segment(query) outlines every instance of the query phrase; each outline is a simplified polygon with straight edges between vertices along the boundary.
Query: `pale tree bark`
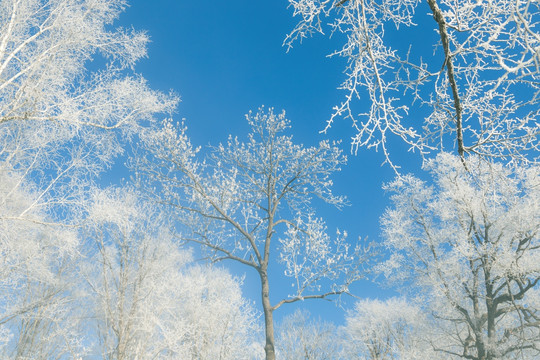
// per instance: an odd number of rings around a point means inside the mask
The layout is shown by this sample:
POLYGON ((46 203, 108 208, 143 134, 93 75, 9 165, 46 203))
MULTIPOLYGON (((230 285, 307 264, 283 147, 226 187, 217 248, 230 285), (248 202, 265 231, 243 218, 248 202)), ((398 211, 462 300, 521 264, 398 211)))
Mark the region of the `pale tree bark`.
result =
POLYGON ((265 326, 265 352, 267 360, 275 360, 275 342, 274 329, 273 312, 274 310, 270 302, 270 287, 268 277, 266 271, 261 269, 259 273, 261 280, 261 298, 264 316, 265 326))
POLYGON ((130 71, 136 62, 146 55, 147 35, 136 31, 126 32, 111 25, 125 7, 124 1, 108 0, 2 0, 0 8, 0 136, 0 240, 2 247, 0 262, 5 265, 0 271, 0 286, 3 290, 0 301, 0 322, 15 333, 12 339, 33 339, 32 341, 20 340, 24 349, 17 349, 16 340, 7 345, 0 357, 8 357, 7 352, 33 358, 57 358, 69 353, 73 359, 83 356, 81 335, 76 329, 82 316, 74 310, 71 315, 73 320, 69 326, 62 322, 68 311, 68 305, 79 301, 80 279, 73 275, 81 255, 78 249, 80 241, 76 231, 84 221, 84 207, 89 189, 99 174, 112 164, 132 136, 139 132, 143 123, 152 121, 157 113, 170 113, 178 99, 151 90, 141 76, 130 71), (103 69, 85 67, 95 56, 103 56, 103 69), (58 350, 38 355, 34 352, 38 347, 58 350), (44 335, 45 329, 50 331, 49 337, 44 335))

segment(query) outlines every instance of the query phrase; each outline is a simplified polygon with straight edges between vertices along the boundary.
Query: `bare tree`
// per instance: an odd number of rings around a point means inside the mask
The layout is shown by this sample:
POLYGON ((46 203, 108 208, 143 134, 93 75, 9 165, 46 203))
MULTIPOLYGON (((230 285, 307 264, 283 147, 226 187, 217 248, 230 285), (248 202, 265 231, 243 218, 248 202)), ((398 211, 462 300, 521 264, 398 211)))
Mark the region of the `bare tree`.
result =
MULTIPOLYGON (((57 214, 56 219, 66 223, 69 216, 75 217, 79 213, 73 209, 78 202, 77 197, 87 185, 89 180, 112 163, 114 157, 121 153, 123 148, 121 141, 137 133, 145 121, 151 121, 156 113, 172 111, 177 99, 150 90, 141 76, 127 74, 135 62, 146 54, 145 45, 148 39, 144 33, 119 29, 107 30, 125 6, 125 2, 117 0, 78 1, 74 0, 1 0, 0 5, 0 171, 9 173, 14 172, 21 180, 14 183, 15 188, 23 183, 36 187, 37 198, 30 205, 35 208, 57 214), (87 62, 101 56, 105 61, 104 68, 91 71, 86 69, 87 62)), ((12 216, 22 220, 31 209, 23 209, 12 216)))
POLYGON ((146 45, 148 38, 144 33, 119 28, 109 30, 110 26, 125 7, 126 2, 121 0, 59 0, 2 0, 0 7, 0 112, 0 124, 11 122, 30 122, 34 128, 48 124, 60 123, 66 126, 87 125, 107 129, 118 128, 128 125, 136 128, 138 121, 150 118, 153 113, 161 111, 176 101, 149 89, 140 76, 127 76, 122 71, 131 67, 146 54, 146 45), (105 59, 107 66, 92 72, 86 70, 86 62, 97 57, 98 53, 105 59))
POLYGON ((535 166, 514 169, 476 157, 469 157, 466 170, 459 158, 443 153, 426 165, 433 175, 433 187, 412 176, 401 177, 386 187, 393 192, 393 207, 387 210, 382 222, 386 243, 393 256, 381 267, 389 278, 405 280, 409 289, 414 289, 423 296, 435 318, 447 335, 444 342, 434 344, 435 349, 450 357, 480 360, 538 358, 540 349, 540 315, 539 311, 540 251, 540 168, 535 166))
POLYGON ((170 205, 182 226, 181 239, 202 245, 214 261, 232 260, 256 271, 259 276, 261 287, 261 299, 265 320, 266 346, 266 359, 275 359, 273 312, 283 305, 306 299, 319 299, 348 292, 348 285, 360 277, 358 269, 362 260, 350 252, 345 233, 338 233, 334 240, 327 233, 324 221, 316 216, 311 204, 314 197, 339 208, 345 205, 345 198, 332 194, 330 177, 346 161, 339 149, 324 140, 317 146, 307 148, 293 143, 292 137, 282 134, 290 125, 284 113, 274 114, 271 109, 246 116, 252 129, 245 143, 231 136, 227 144, 211 148, 211 153, 205 161, 196 160, 198 149, 193 148, 186 135, 184 126, 177 130, 169 120, 161 130, 150 134, 145 139, 147 147, 154 156, 138 163, 138 172, 146 177, 149 190, 158 201, 170 205), (285 275, 293 279, 294 294, 272 304, 269 273, 276 274, 280 262, 283 266, 285 275))
POLYGON ((327 128, 339 117, 351 118, 356 131, 352 143, 354 147, 382 148, 387 160, 392 164, 388 143, 390 136, 397 136, 412 149, 424 154, 432 150, 456 149, 459 155, 472 154, 529 162, 538 160, 540 127, 538 123, 540 58, 540 13, 539 2, 530 0, 460 1, 434 0, 421 1, 397 0, 289 0, 296 16, 300 17, 298 24, 285 40, 287 46, 316 32, 323 33, 328 30, 344 41, 343 47, 332 54, 347 59, 346 78, 341 86, 345 93, 345 99, 335 107, 327 128), (402 40, 392 43, 391 38, 397 33, 402 40), (435 30, 439 36, 433 37, 430 30, 435 30), (426 15, 430 10, 432 14, 432 22, 426 15), (369 100, 357 101, 364 96, 369 100))

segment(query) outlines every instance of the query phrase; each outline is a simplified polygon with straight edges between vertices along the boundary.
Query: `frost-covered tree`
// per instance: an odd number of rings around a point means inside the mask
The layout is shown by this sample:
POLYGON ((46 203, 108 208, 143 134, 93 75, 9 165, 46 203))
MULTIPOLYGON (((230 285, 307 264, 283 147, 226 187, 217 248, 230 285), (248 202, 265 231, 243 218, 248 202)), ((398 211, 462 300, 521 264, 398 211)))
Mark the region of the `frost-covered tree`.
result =
POLYGON ((412 176, 401 177, 385 187, 392 192, 392 205, 383 216, 382 225, 387 246, 393 255, 381 268, 389 278, 406 281, 407 287, 422 294, 440 328, 447 333, 445 342, 435 343, 435 349, 449 357, 484 360, 491 359, 532 359, 540 356, 540 261, 540 168, 533 165, 519 168, 509 167, 477 157, 469 157, 466 169, 458 157, 443 153, 426 164, 433 177, 433 186, 412 176))
POLYGON ((74 273, 78 256, 78 240, 75 232, 71 229, 61 228, 51 225, 47 213, 33 207, 39 196, 32 188, 21 184, 21 176, 0 171, 0 358, 8 359, 74 358, 83 353, 76 321, 72 321, 77 313, 72 291, 79 283, 74 273))
POLYGON ((311 319, 309 312, 305 311, 297 310, 292 314, 287 316, 278 326, 277 346, 277 355, 280 359, 291 360, 323 360, 340 359, 341 345, 341 340, 337 331, 337 327, 331 323, 311 319))
POLYGON ((94 326, 88 328, 88 334, 97 334, 97 340, 90 337, 86 340, 100 346, 92 352, 100 358, 117 360, 130 359, 250 359, 250 346, 256 339, 256 317, 251 305, 242 296, 239 282, 223 269, 191 265, 191 254, 173 242, 163 217, 153 204, 143 202, 132 189, 108 189, 95 192, 88 220, 86 236, 88 248, 95 247, 97 251, 86 266, 85 275, 88 284, 89 318, 94 326))
POLYGON ((265 348, 267 359, 275 359, 273 312, 284 304, 346 293, 351 282, 359 278, 358 268, 361 260, 351 252, 344 232, 333 238, 327 234, 324 220, 316 216, 312 203, 314 198, 338 207, 345 205, 345 198, 333 194, 331 176, 346 160, 339 149, 325 140, 312 147, 306 147, 294 143, 291 136, 284 133, 290 125, 284 113, 276 114, 270 109, 246 116, 252 131, 245 142, 231 136, 226 144, 211 148, 209 156, 204 161, 196 159, 198 150, 192 146, 183 127, 177 128, 169 121, 164 123, 163 128, 145 137, 146 146, 154 156, 138 163, 138 172, 146 177, 148 189, 158 201, 170 205, 182 227, 181 239, 202 245, 214 261, 232 260, 256 271, 260 278, 262 307, 264 311, 266 340, 265 348), (294 293, 287 298, 272 302, 269 274, 279 275, 280 264, 286 276, 292 278, 294 293))
POLYGON ((343 335, 343 358, 352 360, 356 359, 367 360, 386 360, 395 359, 405 360, 444 359, 432 350, 432 341, 440 341, 428 323, 427 314, 420 308, 411 304, 403 299, 391 298, 384 301, 376 300, 359 300, 352 309, 347 312, 346 324, 340 329, 343 335))
POLYGON ((278 326, 277 349, 277 354, 279 358, 290 360, 408 360, 442 359, 447 358, 435 352, 432 347, 432 342, 441 342, 442 335, 429 325, 428 315, 424 309, 414 305, 403 299, 390 298, 384 301, 366 299, 357 302, 353 308, 347 311, 345 325, 338 327, 331 323, 310 319, 309 313, 305 311, 298 311, 286 317, 278 326))
POLYGON ((69 333, 78 322, 63 322, 75 303, 71 292, 78 282, 72 265, 78 263, 79 243, 73 226, 81 223, 86 193, 92 182, 122 151, 124 143, 157 113, 171 111, 177 99, 150 90, 142 77, 130 71, 137 60, 144 56, 147 37, 144 33, 112 27, 113 22, 125 6, 125 2, 117 0, 0 0, 0 226, 2 230, 0 237, 1 286, 0 319, 2 326, 0 344, 5 344, 1 357, 36 358, 78 357, 80 348, 69 340, 76 332, 69 333), (57 340, 63 337, 65 346, 59 346, 57 340))
POLYGON ((288 0, 300 21, 284 42, 289 47, 314 33, 335 33, 336 42, 343 41, 343 46, 331 55, 346 58, 345 79, 340 87, 345 93, 344 100, 336 106, 327 127, 338 117, 350 118, 356 130, 352 143, 354 147, 382 148, 387 160, 391 162, 388 144, 391 136, 399 138, 412 149, 424 154, 432 150, 456 149, 459 155, 471 154, 525 161, 538 160, 540 126, 538 122, 540 79, 540 6, 538 1, 530 0, 458 1, 436 0, 288 0))
POLYGON ((259 318, 253 308, 253 304, 242 297, 241 283, 238 279, 231 276, 225 269, 208 266, 193 266, 183 269, 178 298, 177 323, 185 322, 184 328, 177 326, 176 331, 171 333, 172 337, 177 336, 182 339, 183 345, 187 350, 188 358, 195 359, 254 360, 263 358, 264 352, 261 345, 262 335, 260 331, 259 318))
MULTIPOLYGON (((81 203, 79 196, 91 178, 108 166, 124 147, 120 142, 137 133, 144 122, 151 120, 154 114, 172 110, 177 99, 150 90, 141 76, 130 73, 130 69, 146 52, 147 37, 144 33, 112 27, 112 23, 126 5, 122 0, 1 0, 0 5, 0 171, 20 178, 14 185, 14 191, 24 183, 31 183, 38 197, 29 206, 49 213, 52 221, 65 223, 80 214, 74 208, 81 203), (103 67, 92 63, 92 70, 87 70, 92 60, 105 63, 103 67)), ((22 220, 31 209, 21 209, 19 213, 11 215, 22 220)))
POLYGON ((138 60, 146 55, 147 35, 142 32, 112 27, 112 23, 125 8, 127 1, 119 0, 1 0, 0 5, 0 117, 0 124, 4 125, 11 122, 22 122, 30 124, 36 131, 43 126, 57 124, 74 127, 85 125, 109 129, 127 126, 136 128, 138 122, 163 109, 169 99, 149 89, 142 78, 136 75, 126 76, 125 70, 133 67, 138 60), (107 65, 100 70, 88 71, 87 64, 100 56, 107 65))
POLYGON ((93 177, 109 165, 124 147, 120 142, 137 133, 144 122, 151 120, 154 114, 171 110, 177 100, 148 89, 142 76, 130 75, 129 69, 145 54, 146 34, 112 28, 112 24, 124 7, 126 2, 114 0, 1 0, 0 7, 0 171, 17 180, 9 183, 14 186, 5 193, 16 192, 22 187, 30 187, 35 194, 34 201, 26 203, 29 207, 8 215, 12 219, 33 221, 28 215, 35 211, 47 213, 49 223, 65 224, 76 221, 84 192, 93 177), (87 70, 87 65, 94 59, 104 60, 104 67, 92 64, 93 71, 87 70))

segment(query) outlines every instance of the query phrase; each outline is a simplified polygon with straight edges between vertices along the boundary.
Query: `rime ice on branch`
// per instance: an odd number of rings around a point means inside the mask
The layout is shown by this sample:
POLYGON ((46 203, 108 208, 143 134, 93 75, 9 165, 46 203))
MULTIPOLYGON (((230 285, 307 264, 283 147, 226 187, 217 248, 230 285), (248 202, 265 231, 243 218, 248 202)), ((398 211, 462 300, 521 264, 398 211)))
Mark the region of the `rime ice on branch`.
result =
POLYGON ((271 110, 261 110, 255 114, 251 113, 246 117, 252 129, 245 142, 231 136, 227 143, 211 148, 209 157, 203 161, 197 159, 199 150, 192 146, 187 136, 185 127, 176 128, 170 121, 165 122, 163 128, 145 138, 147 147, 154 155, 138 163, 138 170, 148 183, 147 188, 157 200, 171 206, 171 210, 176 212, 178 222, 183 224, 179 235, 183 240, 202 245, 214 261, 232 260, 253 269, 260 275, 261 298, 266 324, 266 359, 274 359, 273 311, 285 304, 307 299, 323 298, 348 292, 348 285, 361 277, 359 269, 363 254, 359 245, 351 248, 345 233, 338 233, 336 237, 328 236, 324 221, 316 216, 312 204, 314 197, 339 208, 346 204, 345 197, 333 195, 331 175, 340 169, 346 160, 337 147, 324 140, 314 147, 306 147, 294 143, 291 136, 285 134, 290 125, 284 113, 276 114, 271 110), (292 278, 295 294, 272 304, 269 271, 281 264, 286 276, 292 278))
POLYGON ((392 254, 389 260, 379 266, 388 279, 407 284, 407 288, 422 299, 427 313, 432 313, 442 335, 433 343, 434 349, 444 355, 475 359, 518 358, 534 359, 540 355, 540 298, 539 293, 540 265, 540 170, 537 165, 513 170, 498 163, 488 162, 479 157, 469 157, 466 170, 458 157, 443 153, 426 164, 435 182, 432 186, 412 176, 402 176, 386 187, 392 194, 393 206, 386 211, 382 223, 386 244, 392 254))
POLYGON ((460 1, 427 0, 429 7, 417 0, 289 0, 295 16, 299 17, 298 24, 285 40, 285 45, 289 47, 314 33, 339 33, 338 39, 344 39, 344 45, 331 55, 346 58, 345 79, 340 87, 345 93, 343 101, 335 107, 327 128, 339 117, 350 118, 356 130, 352 142, 353 147, 381 148, 388 160, 392 164, 388 142, 391 136, 398 137, 413 150, 426 154, 433 150, 455 149, 460 156, 475 154, 487 157, 500 157, 508 161, 537 162, 539 153, 540 63, 540 3, 533 0, 460 1), (394 31, 403 31, 415 26, 415 21, 423 27, 409 47, 389 42, 387 34, 394 31), (431 47, 425 45, 431 31, 438 33, 431 47), (424 18, 431 9, 431 27, 424 18))

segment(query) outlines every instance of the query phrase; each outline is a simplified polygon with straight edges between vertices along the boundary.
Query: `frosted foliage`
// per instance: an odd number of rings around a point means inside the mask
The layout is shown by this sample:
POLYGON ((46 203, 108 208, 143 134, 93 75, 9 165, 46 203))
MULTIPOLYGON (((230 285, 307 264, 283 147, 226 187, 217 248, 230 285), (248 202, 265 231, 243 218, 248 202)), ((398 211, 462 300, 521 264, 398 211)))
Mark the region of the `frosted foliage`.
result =
POLYGON ((318 145, 307 147, 294 143, 292 137, 287 134, 289 123, 284 113, 276 114, 273 110, 261 108, 257 113, 248 113, 247 118, 251 131, 244 142, 231 135, 226 143, 210 148, 205 159, 199 159, 199 149, 192 147, 183 124, 177 127, 167 120, 161 129, 145 134, 145 144, 154 157, 138 159, 137 167, 141 180, 152 196, 170 206, 178 221, 184 225, 178 236, 185 241, 202 245, 207 255, 215 261, 232 260, 256 270, 260 277, 262 289, 261 298, 265 316, 266 340, 266 357, 271 360, 275 358, 273 342, 273 311, 284 304, 307 299, 323 298, 348 292, 348 285, 361 277, 359 269, 364 253, 360 245, 350 246, 345 234, 338 233, 336 237, 329 236, 324 221, 316 216, 311 202, 317 199, 340 208, 346 204, 345 197, 333 195, 331 175, 339 170, 346 160, 337 146, 322 140, 318 145), (292 278, 293 292, 273 305, 270 301, 269 273, 279 274, 280 261, 283 275, 292 278))
POLYGON ((353 146, 381 149, 391 163, 389 143, 393 137, 399 138, 412 149, 424 154, 434 150, 457 149, 460 155, 466 153, 502 157, 508 160, 538 161, 538 137, 540 130, 538 122, 540 59, 540 4, 533 0, 458 1, 428 0, 427 4, 414 0, 288 0, 299 22, 285 40, 285 45, 289 47, 314 33, 329 33, 344 44, 331 55, 346 58, 345 79, 340 87, 344 93, 344 100, 335 107, 327 128, 339 117, 350 118, 356 131, 352 139, 353 146), (405 42, 391 42, 397 32, 405 42), (407 42, 410 37, 419 40, 407 42), (427 14, 431 10, 432 18, 427 14))
POLYGON ((170 233, 165 226, 165 219, 155 206, 143 202, 133 190, 125 189, 95 190, 89 216, 93 224, 88 230, 88 239, 95 241, 98 251, 86 267, 89 296, 93 304, 95 330, 102 348, 93 350, 105 359, 176 359, 180 358, 207 359, 241 359, 248 357, 246 352, 255 336, 253 330, 256 317, 251 305, 242 296, 238 280, 233 278, 224 270, 208 267, 190 266, 191 254, 171 241, 170 233))
POLYGON ((258 333, 255 313, 250 303, 242 297, 239 281, 231 276, 227 271, 218 268, 198 267, 191 267, 185 271, 183 278, 181 296, 182 311, 179 315, 179 319, 187 320, 184 331, 184 342, 188 347, 192 358, 203 359, 253 359, 258 355, 262 355, 262 346, 255 347, 253 342, 258 339, 258 333))
POLYGON ((21 183, 23 177, 19 174, 9 174, 0 170, 0 357, 7 359, 16 358, 61 358, 74 356, 83 352, 78 340, 79 334, 74 323, 68 321, 70 312, 76 312, 69 290, 76 286, 77 280, 72 276, 78 252, 78 240, 75 233, 67 229, 51 225, 46 213, 31 206, 37 199, 37 194, 21 183))
POLYGON ((437 359, 444 359, 432 350, 431 343, 435 338, 433 331, 429 327, 425 315, 420 308, 408 303, 405 299, 391 298, 385 301, 375 300, 363 300, 356 303, 354 309, 347 312, 346 324, 342 329, 344 336, 344 358, 351 359, 371 359, 375 360, 396 359, 408 360, 437 359))
POLYGON ((177 99, 151 90, 141 76, 131 73, 129 68, 146 53, 147 36, 143 33, 112 27, 112 23, 126 6, 122 0, 1 0, 0 5, 0 121, 0 171, 17 172, 24 183, 34 183, 38 194, 33 206, 47 211, 53 220, 72 221, 79 215, 80 195, 87 189, 90 178, 103 171, 122 152, 125 141, 138 133, 142 125, 152 120, 155 114, 172 111, 177 99), (86 65, 93 59, 103 59, 105 66, 93 65, 94 71, 87 70, 86 65))
POLYGON ((157 113, 172 111, 177 99, 150 90, 142 77, 132 73, 131 68, 146 52, 147 37, 144 33, 112 27, 113 22, 126 5, 123 1, 107 0, 0 0, 0 275, 0 308, 1 358, 34 359, 78 358, 86 354, 80 331, 81 308, 79 290, 81 283, 77 267, 80 262, 78 231, 84 215, 84 207, 92 181, 121 153, 126 140, 130 140, 157 113), (93 72, 85 66, 95 59, 104 65, 92 64, 93 72))
POLYGON ((46 215, 37 211, 27 212, 22 217, 21 215, 35 199, 30 192, 23 188, 14 185, 19 179, 0 173, 0 225, 2 229, 0 237, 1 245, 2 265, 0 269, 0 278, 13 285, 20 283, 15 274, 25 278, 29 273, 32 281, 53 282, 55 267, 59 259, 73 255, 78 244, 77 238, 72 232, 47 225, 46 220, 46 215))
POLYGON ((125 0, 3 0, 0 5, 0 77, 4 80, 0 86, 0 123, 23 120, 33 122, 35 127, 44 122, 55 121, 73 124, 89 124, 105 128, 118 127, 124 124, 136 125, 136 121, 162 109, 164 97, 148 89, 141 78, 122 75, 120 70, 134 66, 135 62, 146 55, 147 36, 143 33, 119 28, 113 30, 110 26, 125 6, 125 0), (107 68, 90 76, 85 69, 85 63, 100 53, 109 64, 107 68))
POLYGON ((322 269, 326 269, 325 278, 338 278, 341 272, 346 273, 355 262, 359 260, 350 250, 350 244, 347 240, 347 233, 338 231, 333 240, 327 233, 327 229, 321 219, 313 219, 308 215, 307 223, 302 223, 300 218, 297 224, 289 225, 284 238, 279 239, 282 246, 280 257, 281 262, 285 265, 285 275, 293 278, 295 282, 293 286, 302 293, 306 290, 315 289, 320 291, 319 275, 322 269))
POLYGON ((434 179, 433 187, 410 175, 400 178, 385 187, 392 192, 392 205, 381 219, 387 246, 394 255, 380 269, 391 279, 412 281, 425 291, 425 298, 431 305, 436 316, 452 335, 453 343, 438 349, 451 355, 466 353, 477 358, 533 358, 538 356, 539 343, 538 282, 540 278, 539 248, 540 212, 540 168, 532 165, 515 169, 474 157, 469 158, 466 170, 459 158, 443 153, 426 164, 434 179))
POLYGON ((279 233, 280 252, 276 254, 286 267, 285 274, 293 278, 299 297, 304 291, 317 289, 316 281, 324 277, 332 279, 347 271, 347 264, 353 264, 353 258, 344 234, 338 233, 337 240, 329 236, 323 220, 316 217, 310 203, 315 196, 338 207, 345 205, 345 199, 331 193, 332 181, 329 175, 339 170, 345 159, 337 147, 323 141, 316 146, 307 148, 294 143, 291 136, 282 134, 290 127, 284 113, 278 114, 261 109, 258 113, 246 116, 252 130, 245 143, 231 136, 228 142, 212 148, 212 153, 206 161, 197 161, 196 156, 199 149, 193 148, 187 136, 185 126, 176 130, 173 124, 167 121, 159 132, 153 133, 146 139, 148 146, 157 158, 139 166, 146 171, 152 182, 156 181, 167 200, 183 213, 179 220, 188 224, 192 231, 192 236, 185 236, 187 240, 202 243, 215 259, 234 259, 254 267, 261 267, 271 253, 270 238, 274 228, 279 233), (148 167, 152 161, 152 171, 148 167))
POLYGON ((307 359, 314 360, 323 360, 338 359, 340 354, 340 339, 338 335, 336 326, 330 323, 310 319, 310 314, 306 311, 296 310, 294 313, 286 317, 278 327, 278 338, 277 343, 278 355, 280 359, 293 360, 307 359))

